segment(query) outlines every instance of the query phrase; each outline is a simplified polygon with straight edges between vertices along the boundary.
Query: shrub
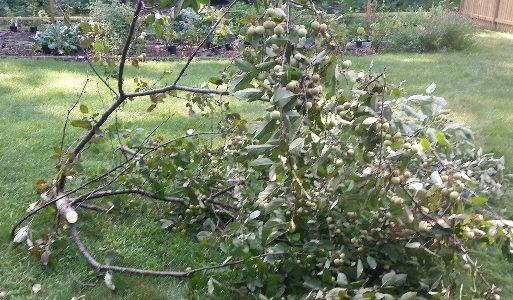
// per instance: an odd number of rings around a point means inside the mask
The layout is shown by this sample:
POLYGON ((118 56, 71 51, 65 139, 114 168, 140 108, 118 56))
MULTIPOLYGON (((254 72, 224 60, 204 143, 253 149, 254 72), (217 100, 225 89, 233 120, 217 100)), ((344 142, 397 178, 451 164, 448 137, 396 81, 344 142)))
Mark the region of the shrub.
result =
POLYGON ((73 25, 69 26, 65 25, 61 22, 56 22, 56 23, 47 25, 44 31, 40 32, 40 31, 37 32, 34 38, 35 45, 40 48, 44 45, 47 45, 49 49, 59 54, 68 54, 76 51, 79 49, 80 33, 77 26, 73 25))
POLYGON ((89 26, 93 28, 92 33, 95 43, 94 42, 95 49, 101 52, 112 53, 118 53, 122 47, 124 41, 124 37, 127 33, 129 29, 132 12, 132 8, 129 6, 116 1, 109 3, 101 0, 97 0, 91 3, 90 10, 90 17, 92 18, 89 23, 89 26))
POLYGON ((444 12, 437 8, 428 13, 423 11, 419 11, 414 14, 406 14, 396 15, 392 17, 386 16, 380 17, 372 26, 372 33, 373 41, 375 46, 384 46, 384 51, 397 51, 426 52, 442 50, 461 50, 470 47, 473 43, 473 37, 475 30, 471 22, 464 17, 456 13, 448 12, 444 12))

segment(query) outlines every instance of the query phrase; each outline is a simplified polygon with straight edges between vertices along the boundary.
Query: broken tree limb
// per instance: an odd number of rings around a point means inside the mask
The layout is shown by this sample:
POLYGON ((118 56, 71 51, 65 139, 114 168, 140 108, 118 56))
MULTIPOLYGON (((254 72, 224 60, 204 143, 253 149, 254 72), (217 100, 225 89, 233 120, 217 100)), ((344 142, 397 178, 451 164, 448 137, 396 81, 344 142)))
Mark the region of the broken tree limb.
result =
POLYGON ((198 272, 207 270, 214 269, 222 268, 241 263, 244 260, 239 260, 225 263, 217 265, 207 266, 187 271, 160 271, 154 270, 140 269, 128 267, 109 265, 102 264, 97 261, 90 253, 82 242, 75 224, 71 224, 70 229, 71 236, 75 243, 79 251, 84 257, 89 264, 97 271, 111 271, 115 272, 135 274, 144 275, 163 276, 176 277, 185 277, 198 272))
POLYGON ((55 202, 57 209, 60 215, 66 219, 68 223, 72 224, 76 223, 78 219, 78 215, 76 211, 71 207, 69 200, 67 197, 63 197, 61 198, 55 202))

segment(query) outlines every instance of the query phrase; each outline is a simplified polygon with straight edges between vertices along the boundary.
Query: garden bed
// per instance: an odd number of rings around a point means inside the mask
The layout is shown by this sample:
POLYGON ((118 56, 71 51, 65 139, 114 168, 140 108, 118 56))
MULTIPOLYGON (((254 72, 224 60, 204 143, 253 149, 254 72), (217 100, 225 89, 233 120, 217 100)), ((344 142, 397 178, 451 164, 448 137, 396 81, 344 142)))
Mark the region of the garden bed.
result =
MULTIPOLYGON (((3 30, 5 31, 0 31, 0 57, 34 57, 49 58, 53 57, 57 58, 83 60, 85 55, 81 51, 65 55, 49 55, 39 51, 34 51, 32 48, 32 43, 31 38, 35 35, 27 31, 13 32, 3 30)), ((195 46, 178 46, 177 54, 170 54, 166 49, 165 45, 161 44, 156 41, 149 42, 145 48, 146 58, 148 59, 163 60, 168 59, 185 58, 190 56, 195 49, 195 46)), ((210 48, 201 49, 197 56, 205 58, 211 57, 220 58, 231 58, 236 56, 240 53, 236 49, 227 51, 223 45, 210 48)), ((93 51, 89 53, 93 56, 93 51)))

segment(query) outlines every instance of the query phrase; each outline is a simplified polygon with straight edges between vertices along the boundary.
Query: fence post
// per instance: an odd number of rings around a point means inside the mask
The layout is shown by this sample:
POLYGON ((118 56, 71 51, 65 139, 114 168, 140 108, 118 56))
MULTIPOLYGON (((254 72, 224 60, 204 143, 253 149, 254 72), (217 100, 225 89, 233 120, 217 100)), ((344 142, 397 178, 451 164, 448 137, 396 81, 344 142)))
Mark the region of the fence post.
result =
POLYGON ((449 10, 450 6, 451 0, 444 0, 444 10, 449 10))
POLYGON ((55 22, 56 10, 56 4, 55 0, 50 0, 48 1, 49 7, 49 14, 51 22, 53 23, 55 22))
POLYGON ((496 20, 498 17, 500 5, 500 0, 495 0, 495 4, 492 19, 492 25, 495 30, 497 25, 496 23, 496 20))
POLYGON ((367 0, 366 3, 366 16, 367 26, 367 30, 370 30, 371 23, 371 12, 372 8, 371 7, 371 0, 367 0))

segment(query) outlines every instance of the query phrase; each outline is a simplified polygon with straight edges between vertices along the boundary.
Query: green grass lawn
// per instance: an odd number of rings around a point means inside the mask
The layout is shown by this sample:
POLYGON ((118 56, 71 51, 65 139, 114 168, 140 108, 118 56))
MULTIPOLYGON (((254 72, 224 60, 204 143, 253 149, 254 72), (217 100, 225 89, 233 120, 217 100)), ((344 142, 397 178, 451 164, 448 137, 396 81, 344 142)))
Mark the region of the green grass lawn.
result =
MULTIPOLYGON (((48 267, 41 266, 37 258, 27 256, 23 246, 12 250, 8 242, 9 228, 37 196, 34 183, 37 179, 50 177, 53 171, 52 148, 59 143, 61 129, 66 112, 76 99, 89 72, 87 65, 82 63, 24 59, 0 59, 0 162, 3 168, 0 172, 0 242, 0 291, 21 299, 34 298, 65 299, 86 294, 93 299, 172 299, 195 298, 206 299, 204 282, 197 284, 192 280, 115 275, 119 288, 113 294, 86 264, 68 238, 55 250, 52 261, 48 267), (32 294, 31 286, 36 283, 42 284, 43 290, 37 295, 32 294)), ((512 171, 513 151, 513 61, 513 36, 495 33, 479 34, 477 47, 464 52, 425 54, 390 54, 351 58, 357 68, 366 68, 372 60, 376 71, 388 67, 390 81, 397 82, 405 80, 409 94, 421 93, 432 81, 437 83, 437 93, 446 97, 456 119, 469 124, 476 130, 478 142, 486 151, 494 151, 506 157, 508 169, 512 171)), ((108 249, 116 249, 120 253, 115 263, 151 268, 184 268, 189 265, 199 266, 211 259, 222 259, 214 249, 197 245, 194 237, 161 231, 158 220, 166 213, 164 205, 156 205, 143 213, 143 218, 137 213, 100 216, 87 212, 79 212, 82 220, 80 228, 90 249, 101 261, 108 249)), ((178 135, 189 128, 203 129, 209 123, 189 119, 183 101, 168 100, 152 113, 145 113, 150 103, 149 99, 138 99, 127 104, 118 115, 125 125, 151 128, 172 112, 176 115, 158 131, 163 136, 178 135)), ((513 264, 506 263, 498 255, 479 252, 480 260, 486 264, 488 274, 505 289, 503 299, 513 299, 513 264)), ((90 75, 91 80, 81 103, 87 104, 92 111, 101 112, 112 99, 107 90, 90 75)), ((189 70, 182 84, 198 84, 207 76, 222 70, 226 63, 222 61, 200 61, 189 70)), ((176 70, 181 63, 149 63, 142 77, 154 78, 165 70, 176 70)), ((255 106, 233 101, 233 109, 248 114, 254 113, 255 106)), ((508 203, 513 197, 508 196, 498 205, 509 212, 513 211, 513 204, 508 203)), ((71 142, 81 134, 81 130, 70 128, 68 142, 71 142)), ((36 222, 51 222, 51 213, 45 213, 36 222)), ((137 72, 130 66, 128 78, 137 72)), ((71 119, 79 117, 79 112, 74 112, 71 119)), ((103 158, 91 155, 94 162, 103 158)))

